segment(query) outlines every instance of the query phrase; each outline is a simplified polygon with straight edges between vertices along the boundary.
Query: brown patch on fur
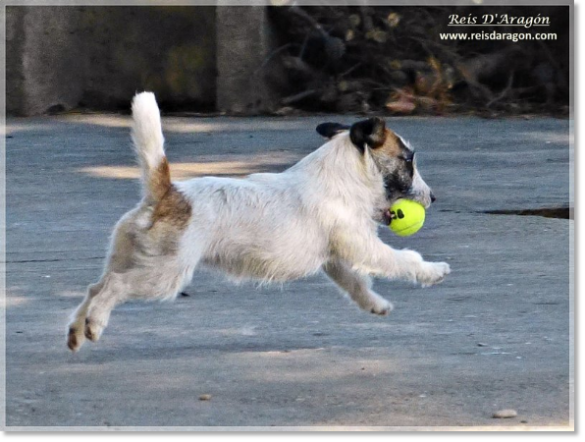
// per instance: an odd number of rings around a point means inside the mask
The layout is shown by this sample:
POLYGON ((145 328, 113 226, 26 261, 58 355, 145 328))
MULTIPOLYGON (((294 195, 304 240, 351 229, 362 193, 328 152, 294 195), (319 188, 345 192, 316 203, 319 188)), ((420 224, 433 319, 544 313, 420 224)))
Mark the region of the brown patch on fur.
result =
POLYGON ((184 229, 187 225, 191 216, 192 208, 190 204, 180 191, 178 191, 174 185, 171 184, 167 191, 155 206, 152 218, 153 225, 158 223, 156 222, 163 222, 179 229, 184 229))
POLYGON ((382 144, 376 147, 376 150, 380 150, 384 152, 388 156, 398 157, 400 154, 402 149, 401 146, 401 142, 398 136, 391 130, 385 128, 385 133, 384 140, 382 144))
POLYGON ((171 182, 170 169, 167 159, 163 158, 161 162, 157 168, 150 171, 148 184, 149 190, 149 195, 154 204, 154 209, 152 217, 152 224, 153 226, 160 222, 182 229, 186 226, 190 218, 192 208, 187 200, 176 188, 171 182))
POLYGON ((149 196, 155 201, 160 201, 168 193, 171 186, 170 170, 168 162, 166 158, 163 158, 161 162, 157 168, 149 171, 148 184, 149 196))
POLYGON ((150 225, 147 230, 146 238, 133 235, 130 231, 124 238, 133 248, 146 250, 148 254, 169 255, 176 253, 181 232, 187 227, 192 213, 192 206, 185 197, 172 183, 170 179, 170 170, 168 162, 165 157, 161 162, 159 166, 149 172, 148 193, 145 203, 150 213, 150 225))

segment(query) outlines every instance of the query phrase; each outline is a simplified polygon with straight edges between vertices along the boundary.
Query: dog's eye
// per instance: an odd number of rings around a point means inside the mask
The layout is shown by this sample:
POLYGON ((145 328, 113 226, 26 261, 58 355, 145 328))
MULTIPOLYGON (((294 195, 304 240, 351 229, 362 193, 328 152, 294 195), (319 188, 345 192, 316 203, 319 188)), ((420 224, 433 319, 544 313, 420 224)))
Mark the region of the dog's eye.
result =
POLYGON ((415 156, 415 152, 411 152, 406 158, 405 156, 405 161, 408 163, 414 163, 415 156))

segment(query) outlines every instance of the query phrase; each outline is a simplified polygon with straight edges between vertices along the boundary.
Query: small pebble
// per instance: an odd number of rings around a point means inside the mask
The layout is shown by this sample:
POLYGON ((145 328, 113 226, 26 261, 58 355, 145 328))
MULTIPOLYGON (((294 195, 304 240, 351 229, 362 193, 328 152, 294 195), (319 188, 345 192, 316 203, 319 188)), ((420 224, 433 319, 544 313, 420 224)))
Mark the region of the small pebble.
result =
POLYGON ((497 411, 493 414, 493 418, 512 418, 517 416, 517 414, 516 410, 510 409, 505 409, 497 411))
POLYGON ((203 394, 199 396, 199 400, 202 401, 209 401, 211 398, 212 397, 211 394, 203 394))

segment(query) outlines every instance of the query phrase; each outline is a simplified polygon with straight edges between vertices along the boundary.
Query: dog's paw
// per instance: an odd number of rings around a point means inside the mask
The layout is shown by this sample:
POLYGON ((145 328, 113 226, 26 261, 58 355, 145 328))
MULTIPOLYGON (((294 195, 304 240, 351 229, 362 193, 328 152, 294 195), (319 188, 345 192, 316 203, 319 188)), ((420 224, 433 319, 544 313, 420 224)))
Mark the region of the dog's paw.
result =
POLYGON ((97 342, 99 339, 105 327, 102 323, 92 318, 88 317, 85 322, 85 329, 84 333, 86 338, 93 342, 97 342))
POLYGON ((84 326, 80 326, 77 324, 73 324, 68 328, 67 344, 68 348, 73 352, 75 352, 79 350, 85 341, 85 331, 84 326))
POLYGON ((442 262, 423 262, 421 266, 421 271, 417 275, 417 280, 423 287, 427 287, 442 282, 446 276, 450 273, 450 267, 448 263, 442 262))
POLYGON ((375 314, 381 316, 386 316, 394 309, 393 304, 380 296, 376 296, 376 298, 372 298, 370 304, 367 309, 370 313, 375 314))

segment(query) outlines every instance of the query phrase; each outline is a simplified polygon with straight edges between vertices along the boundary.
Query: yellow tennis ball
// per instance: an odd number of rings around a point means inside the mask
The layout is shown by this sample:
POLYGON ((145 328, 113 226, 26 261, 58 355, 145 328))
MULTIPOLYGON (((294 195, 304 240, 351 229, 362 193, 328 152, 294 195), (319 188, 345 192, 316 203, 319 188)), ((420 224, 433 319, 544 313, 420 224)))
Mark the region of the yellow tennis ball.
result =
POLYGON ((406 199, 400 199, 391 206, 390 211, 392 219, 389 227, 397 236, 408 236, 412 235, 422 228, 425 220, 425 208, 417 202, 406 199))

